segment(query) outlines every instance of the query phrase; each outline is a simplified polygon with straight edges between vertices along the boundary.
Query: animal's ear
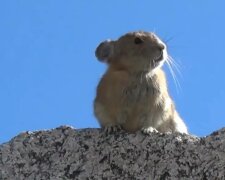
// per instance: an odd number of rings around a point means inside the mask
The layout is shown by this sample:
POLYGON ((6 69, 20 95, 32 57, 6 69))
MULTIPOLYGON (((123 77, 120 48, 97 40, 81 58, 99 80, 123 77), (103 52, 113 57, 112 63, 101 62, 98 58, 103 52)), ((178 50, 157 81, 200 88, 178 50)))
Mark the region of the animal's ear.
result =
POLYGON ((96 49, 95 54, 98 60, 105 62, 108 62, 108 60, 113 54, 114 48, 114 44, 112 40, 108 40, 101 42, 96 49))

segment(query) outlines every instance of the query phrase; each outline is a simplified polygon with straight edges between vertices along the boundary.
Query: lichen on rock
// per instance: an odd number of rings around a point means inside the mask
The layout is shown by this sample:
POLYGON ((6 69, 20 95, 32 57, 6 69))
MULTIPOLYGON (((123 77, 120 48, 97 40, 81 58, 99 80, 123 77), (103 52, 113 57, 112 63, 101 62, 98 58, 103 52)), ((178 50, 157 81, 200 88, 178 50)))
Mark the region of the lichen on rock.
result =
POLYGON ((132 134, 127 133, 123 131, 107 134, 100 129, 87 129, 75 130, 74 128, 66 126, 62 126, 55 129, 42 131, 30 132, 25 132, 20 134, 7 143, 0 145, 0 180, 16 179, 20 180, 29 179, 49 179, 53 180, 68 179, 174 179, 225 179, 225 128, 215 132, 208 136, 201 138, 189 135, 176 133, 172 134, 153 133, 148 135, 143 134, 139 132, 132 134))

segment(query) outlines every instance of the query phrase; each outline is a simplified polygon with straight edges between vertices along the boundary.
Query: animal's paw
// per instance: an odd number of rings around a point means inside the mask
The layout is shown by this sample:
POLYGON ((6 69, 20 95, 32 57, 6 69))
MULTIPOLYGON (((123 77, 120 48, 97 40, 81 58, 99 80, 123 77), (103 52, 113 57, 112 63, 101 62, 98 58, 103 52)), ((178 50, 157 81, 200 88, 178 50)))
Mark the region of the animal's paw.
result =
POLYGON ((154 129, 156 128, 150 127, 146 127, 141 129, 142 133, 146 134, 157 133, 158 133, 158 130, 154 129))
POLYGON ((122 127, 119 125, 112 125, 104 127, 104 132, 107 134, 109 134, 122 130, 122 127))

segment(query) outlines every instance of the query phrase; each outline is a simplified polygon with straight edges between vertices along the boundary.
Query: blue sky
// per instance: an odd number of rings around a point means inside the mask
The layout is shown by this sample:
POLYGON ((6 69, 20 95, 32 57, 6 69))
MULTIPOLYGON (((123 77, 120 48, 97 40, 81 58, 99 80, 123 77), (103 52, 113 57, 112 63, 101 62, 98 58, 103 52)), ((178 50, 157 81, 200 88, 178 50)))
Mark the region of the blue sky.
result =
POLYGON ((70 125, 76 128, 95 128, 99 126, 93 114, 93 101, 97 84, 107 66, 98 62, 93 54, 99 42, 109 38, 115 39, 126 32, 138 30, 154 31, 164 40, 168 40, 168 47, 170 55, 180 64, 181 75, 177 74, 181 88, 177 89, 168 68, 164 67, 167 73, 170 92, 176 104, 177 108, 187 125, 190 133, 200 136, 208 135, 212 132, 225 126, 225 33, 225 10, 225 1, 195 0, 182 1, 175 0, 165 1, 161 0, 155 1, 137 1, 123 0, 107 1, 101 0, 89 1, 85 0, 81 1, 37 0, 8 0, 0 2, 0 134, 0 143, 8 141, 20 132, 54 128, 63 125, 70 125))

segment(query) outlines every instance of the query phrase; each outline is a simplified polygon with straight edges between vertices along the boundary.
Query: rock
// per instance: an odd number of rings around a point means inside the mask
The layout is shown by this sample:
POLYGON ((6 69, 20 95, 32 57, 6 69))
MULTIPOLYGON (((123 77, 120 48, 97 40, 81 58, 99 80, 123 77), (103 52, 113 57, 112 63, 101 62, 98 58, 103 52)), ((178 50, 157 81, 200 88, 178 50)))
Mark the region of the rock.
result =
POLYGON ((52 130, 32 132, 25 132, 20 134, 7 143, 0 145, 0 179, 3 180, 33 180, 35 179, 40 180, 89 179, 158 179, 170 179, 174 180, 179 179, 189 179, 193 180, 198 179, 225 179, 225 128, 215 132, 208 136, 202 138, 178 133, 174 134, 169 134, 153 133, 149 135, 145 135, 140 132, 134 134, 130 134, 123 131, 118 131, 111 134, 106 134, 100 129, 86 129, 76 130, 71 127, 63 126, 52 130))

